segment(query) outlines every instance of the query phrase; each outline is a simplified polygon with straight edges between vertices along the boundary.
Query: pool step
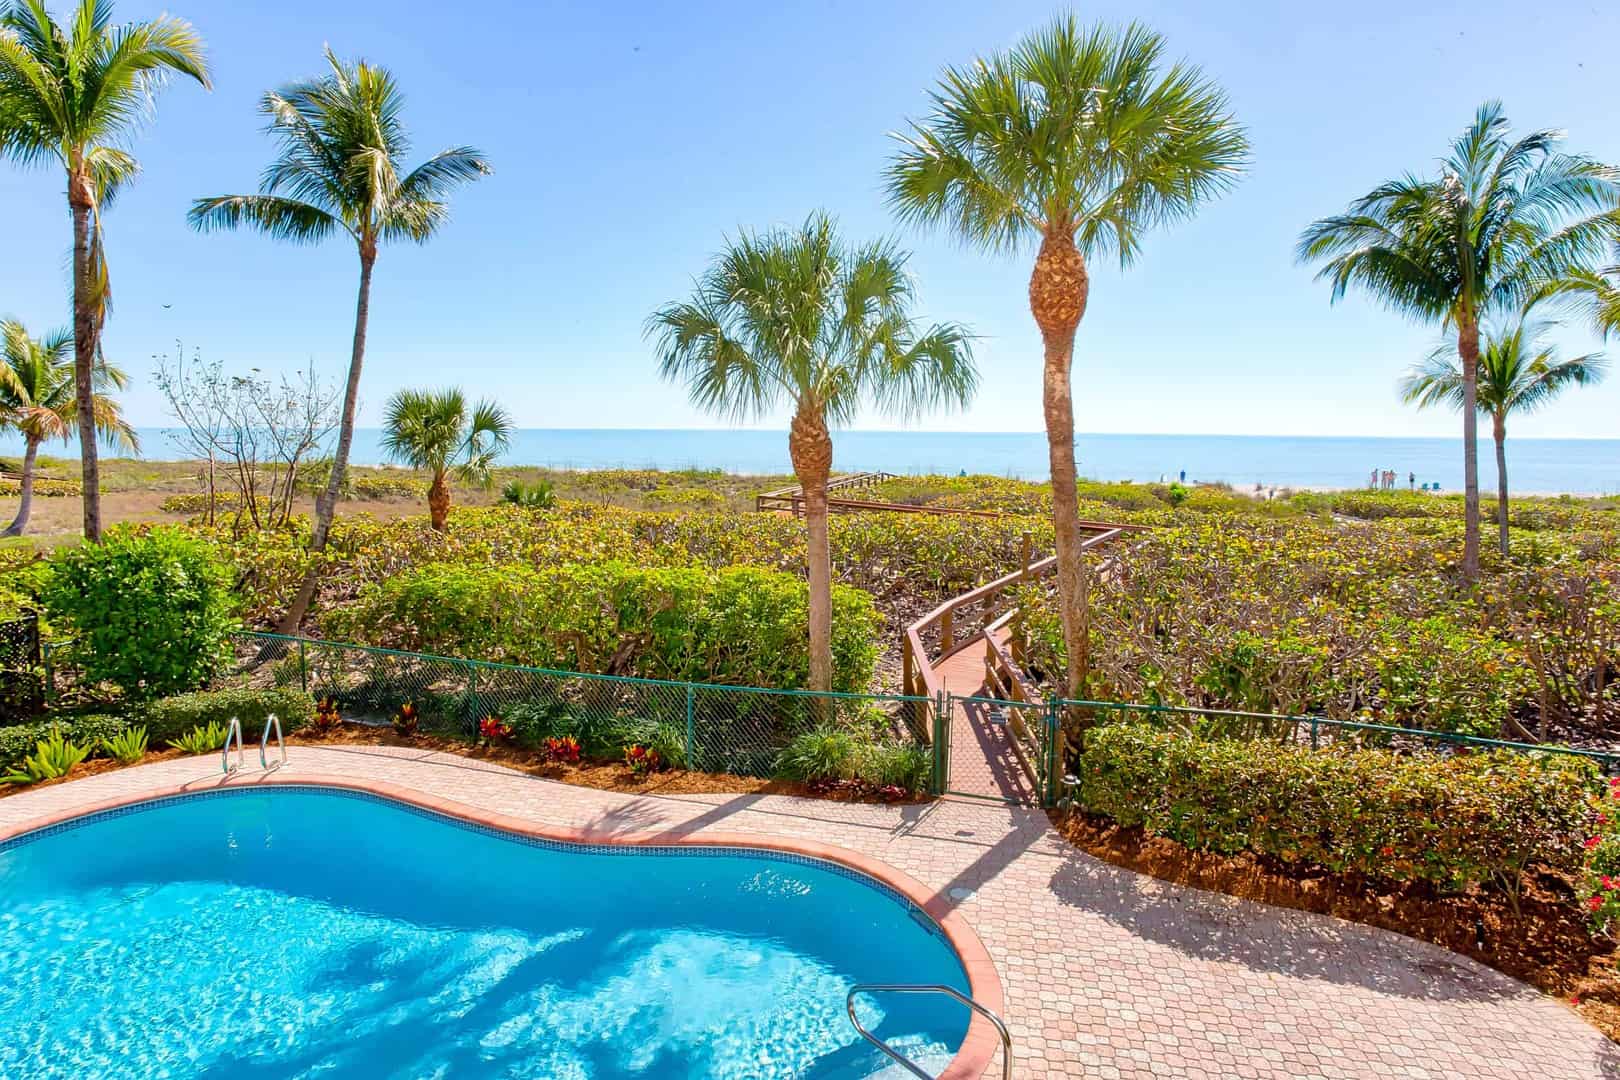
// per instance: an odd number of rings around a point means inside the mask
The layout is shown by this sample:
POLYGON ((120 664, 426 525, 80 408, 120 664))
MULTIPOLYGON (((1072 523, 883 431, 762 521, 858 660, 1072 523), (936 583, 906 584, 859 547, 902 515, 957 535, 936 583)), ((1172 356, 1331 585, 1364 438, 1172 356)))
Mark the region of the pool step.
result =
POLYGON ((997 1029, 1002 1045, 1002 1080, 1012 1080, 1012 1046, 1010 1034, 1003 1021, 994 1012, 952 987, 941 984, 857 984, 850 989, 846 997, 846 1010, 851 1023, 861 1036, 897 1064, 921 1080, 936 1080, 929 1073, 878 1038, 861 1023, 856 1012, 855 999, 860 994, 896 993, 901 994, 941 994, 952 998, 986 1018, 997 1029))

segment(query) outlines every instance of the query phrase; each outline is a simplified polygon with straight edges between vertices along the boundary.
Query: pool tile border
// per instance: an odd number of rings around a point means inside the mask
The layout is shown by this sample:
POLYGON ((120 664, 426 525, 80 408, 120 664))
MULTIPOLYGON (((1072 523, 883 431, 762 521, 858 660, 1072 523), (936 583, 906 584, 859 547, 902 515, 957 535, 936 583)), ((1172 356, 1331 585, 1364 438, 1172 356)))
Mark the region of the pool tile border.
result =
MULTIPOLYGON (((403 785, 369 778, 306 773, 283 778, 274 772, 231 776, 205 786, 189 784, 159 786, 0 828, 0 852, 14 843, 70 829, 103 816, 170 799, 203 797, 247 791, 264 786, 314 789, 372 797, 510 838, 576 847, 639 849, 672 852, 719 848, 791 856, 859 875, 926 915, 957 954, 975 1001, 999 1015, 1005 1012, 1003 988, 994 963, 978 935, 948 901, 908 874, 861 852, 817 841, 756 834, 696 832, 680 827, 654 832, 627 833, 549 826, 446 799, 403 785)), ((999 1049, 999 1038, 992 1025, 975 1011, 960 1049, 938 1080, 968 1080, 982 1076, 999 1049)))

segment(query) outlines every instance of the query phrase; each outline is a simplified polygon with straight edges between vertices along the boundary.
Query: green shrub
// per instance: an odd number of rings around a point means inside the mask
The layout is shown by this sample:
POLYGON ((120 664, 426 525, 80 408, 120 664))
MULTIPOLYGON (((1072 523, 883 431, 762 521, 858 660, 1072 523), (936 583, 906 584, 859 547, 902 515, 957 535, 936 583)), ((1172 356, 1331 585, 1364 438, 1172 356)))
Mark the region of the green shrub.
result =
POLYGON ((132 764, 139 761, 146 754, 148 747, 148 732, 146 727, 136 727, 127 729, 112 737, 102 739, 100 747, 108 756, 124 764, 132 764))
POLYGON ((361 475, 352 478, 349 486, 352 497, 363 500, 414 499, 425 498, 429 484, 422 479, 406 476, 375 476, 361 475))
POLYGON ((219 750, 225 746, 229 733, 227 726, 217 722, 194 727, 185 733, 171 740, 171 746, 189 754, 202 754, 219 750))
POLYGON ((217 672, 229 654, 228 634, 236 628, 231 572, 207 543, 175 528, 154 528, 146 532, 115 530, 101 543, 63 549, 55 557, 42 595, 47 611, 79 637, 74 651, 86 679, 92 683, 109 682, 137 701, 196 688, 217 672))
POLYGON ((273 713, 279 718, 283 732, 288 734, 308 724, 314 717, 314 703, 309 694, 294 689, 234 689, 178 695, 151 702, 142 710, 151 740, 160 745, 178 745, 176 739, 196 727, 216 723, 225 729, 232 718, 239 719, 245 741, 256 741, 269 715, 273 713))
POLYGON ((21 767, 0 778, 5 783, 27 784, 61 777, 66 775, 89 755, 91 747, 67 740, 59 727, 53 727, 46 739, 38 742, 33 753, 26 756, 21 763, 21 767))
MULTIPOLYGON (((802 688, 808 677, 807 588, 797 576, 753 568, 649 568, 609 562, 545 567, 432 564, 403 572, 364 591, 357 603, 330 613, 322 625, 328 637, 389 645, 409 650, 587 672, 778 688, 802 688)), ((833 592, 833 657, 835 690, 863 690, 872 676, 880 619, 869 593, 837 585, 833 592)))
POLYGON ((777 774, 786 779, 808 782, 829 779, 847 780, 856 777, 862 747, 852 732, 825 726, 795 737, 779 754, 776 766, 777 774))
POLYGON ((875 743, 867 746, 858 755, 857 776, 873 784, 903 788, 910 792, 917 793, 927 790, 932 777, 933 763, 930 751, 921 747, 907 744, 875 743))
POLYGON ((93 748, 100 747, 104 741, 117 736, 129 725, 120 717, 98 714, 68 716, 8 726, 0 728, 0 771, 7 771, 17 768, 29 754, 33 752, 40 741, 49 738, 53 730, 59 730, 67 740, 93 748))
POLYGON ((1389 881, 1424 880, 1449 889, 1492 880, 1516 896, 1522 872, 1532 861, 1567 870, 1577 862, 1594 770, 1590 764, 1560 755, 1529 755, 1503 751, 1452 756, 1400 754, 1384 750, 1322 751, 1261 741, 1209 740, 1180 736, 1143 725, 1121 724, 1089 730, 1078 766, 1083 808, 1196 849, 1231 854, 1245 850, 1389 881))
POLYGON ((529 509, 549 509, 557 505, 553 485, 544 481, 528 484, 514 479, 503 486, 501 496, 504 502, 529 509))

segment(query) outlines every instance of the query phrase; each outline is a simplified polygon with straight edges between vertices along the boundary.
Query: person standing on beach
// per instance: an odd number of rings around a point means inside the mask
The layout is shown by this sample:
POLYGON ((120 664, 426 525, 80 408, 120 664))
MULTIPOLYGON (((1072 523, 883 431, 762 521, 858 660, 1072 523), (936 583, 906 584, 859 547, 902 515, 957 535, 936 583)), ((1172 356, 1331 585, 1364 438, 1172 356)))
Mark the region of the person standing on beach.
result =
POLYGON ((1369 481, 1369 490, 1376 490, 1379 483, 1379 472, 1376 468, 1370 472, 1369 481))

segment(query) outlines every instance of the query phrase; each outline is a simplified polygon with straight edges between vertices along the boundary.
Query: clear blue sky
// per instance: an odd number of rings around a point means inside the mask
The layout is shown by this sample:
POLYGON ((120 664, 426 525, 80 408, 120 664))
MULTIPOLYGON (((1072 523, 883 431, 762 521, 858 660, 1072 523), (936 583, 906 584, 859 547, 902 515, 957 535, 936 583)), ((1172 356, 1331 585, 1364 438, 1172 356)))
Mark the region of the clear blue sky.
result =
MULTIPOLYGON (((451 225, 426 248, 386 248, 376 274, 361 423, 372 423, 396 387, 451 382, 501 398, 523 427, 717 427, 657 377, 640 329, 649 310, 684 293, 726 231, 798 221, 815 206, 833 210, 853 237, 898 230, 885 209, 878 176, 892 146, 886 134, 925 109, 925 93, 942 65, 1006 45, 1053 15, 1055 5, 1015 1, 545 4, 496 0, 459 8, 406 0, 385 7, 348 0, 171 0, 205 35, 216 78, 213 93, 175 83, 134 148, 146 172, 106 218, 116 303, 106 347, 138 380, 129 407, 138 424, 163 424, 149 359, 179 338, 234 367, 289 368, 309 361, 336 377, 347 360, 357 262, 351 245, 291 248, 253 234, 202 236, 188 231, 183 214, 194 196, 252 190, 273 148, 254 109, 263 89, 319 70, 322 44, 391 66, 406 89, 418 156, 456 142, 479 146, 497 173, 458 195, 451 225)), ((1299 228, 1401 170, 1427 170, 1483 98, 1502 97, 1516 126, 1566 127, 1572 149, 1620 162, 1615 72, 1620 6, 1599 2, 1413 4, 1406 0, 1351 5, 1146 3, 1088 6, 1085 18, 1142 18, 1227 88, 1254 141, 1254 168, 1239 188, 1191 222, 1153 236, 1130 273, 1098 266, 1076 357, 1077 426, 1107 432, 1452 435, 1456 420, 1403 409, 1392 384, 1434 336, 1354 297, 1336 307, 1290 255, 1299 228)), ((1025 305, 1029 259, 983 257, 942 238, 903 233, 929 316, 961 320, 977 331, 985 387, 969 413, 920 426, 1010 431, 1039 429, 1039 342, 1025 305)), ((7 256, 0 271, 0 309, 39 329, 64 324, 69 230, 60 175, 0 165, 7 256)), ((1619 436, 1620 376, 1517 425, 1517 435, 1619 436)), ((164 7, 149 0, 120 0, 119 19, 151 17, 164 7)), ((1596 347, 1584 333, 1569 333, 1571 347, 1596 347)))

